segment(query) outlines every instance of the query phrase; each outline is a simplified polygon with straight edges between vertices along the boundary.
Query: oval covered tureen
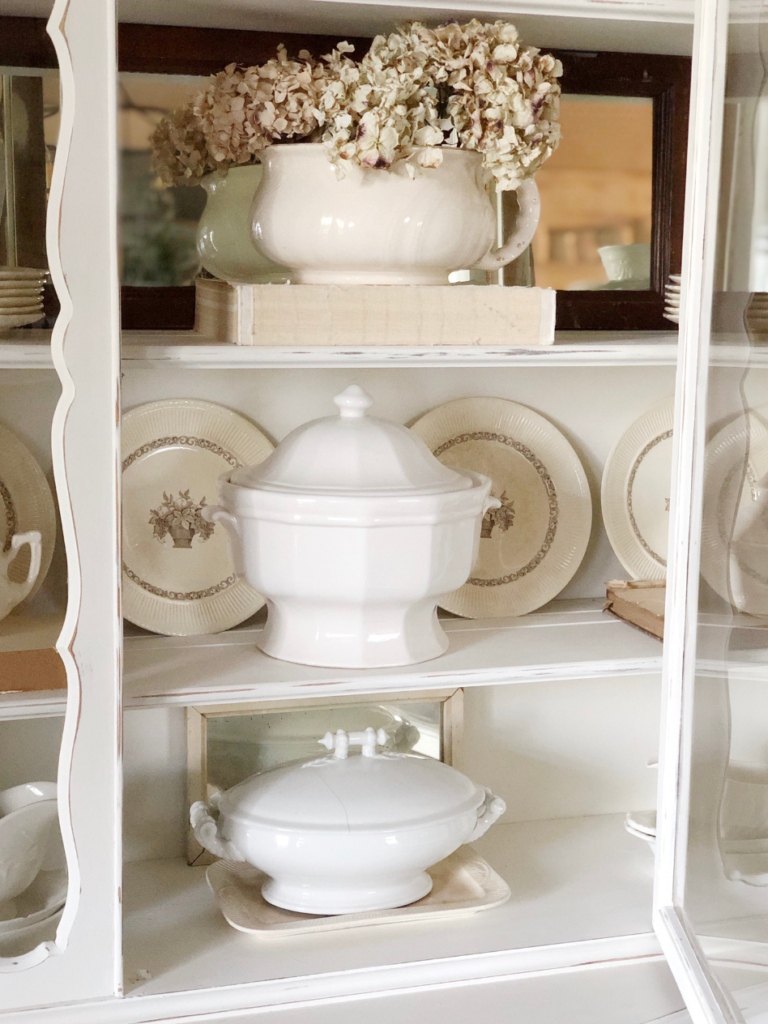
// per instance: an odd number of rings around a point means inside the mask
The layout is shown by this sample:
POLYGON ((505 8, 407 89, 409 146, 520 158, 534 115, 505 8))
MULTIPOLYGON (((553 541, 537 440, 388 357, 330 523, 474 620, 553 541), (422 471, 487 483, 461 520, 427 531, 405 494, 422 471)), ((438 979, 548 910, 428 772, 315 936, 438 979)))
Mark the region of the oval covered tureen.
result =
POLYGON ((288 910, 316 914, 341 914, 398 907, 419 900, 431 890, 432 880, 426 869, 451 854, 464 843, 479 838, 505 810, 505 802, 448 765, 422 755, 376 751, 387 739, 386 733, 369 728, 360 733, 330 732, 320 741, 332 754, 267 770, 214 797, 210 804, 196 802, 189 815, 197 840, 212 853, 225 859, 247 862, 270 876, 261 893, 268 902, 288 910), (349 747, 361 745, 362 754, 350 754, 349 747))
POLYGON ((435 613, 439 598, 465 584, 476 558, 483 515, 498 500, 489 497, 491 481, 476 473, 444 467, 417 436, 405 427, 366 415, 373 400, 355 384, 334 398, 340 415, 312 421, 291 432, 261 465, 234 470, 220 479, 220 504, 203 512, 210 521, 221 521, 234 537, 236 566, 268 603, 268 621, 258 646, 272 657, 311 665, 362 668, 411 664, 439 656, 449 644, 435 613))

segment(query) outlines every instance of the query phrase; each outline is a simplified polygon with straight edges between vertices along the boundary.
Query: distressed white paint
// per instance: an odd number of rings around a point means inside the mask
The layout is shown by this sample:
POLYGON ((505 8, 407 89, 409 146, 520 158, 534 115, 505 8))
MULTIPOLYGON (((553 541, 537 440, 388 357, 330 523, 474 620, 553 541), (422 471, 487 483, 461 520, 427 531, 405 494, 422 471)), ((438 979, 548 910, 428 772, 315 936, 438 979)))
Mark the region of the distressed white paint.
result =
POLYGON ((17 959, 1 961, 0 1009, 107 996, 116 992, 122 982, 119 957, 120 779, 118 767, 120 621, 118 614, 117 519, 118 515, 117 432, 118 357, 116 215, 115 57, 114 12, 100 0, 56 0, 49 25, 59 61, 62 96, 61 126, 49 205, 47 248, 52 277, 62 308, 51 342, 52 361, 61 383, 61 396, 53 418, 51 454, 68 564, 68 605, 57 648, 66 665, 69 688, 59 762, 60 820, 70 879, 69 895, 56 939, 17 959))
MULTIPOLYGON (((134 865, 142 881, 127 929, 131 998, 113 998, 121 985, 118 898, 121 794, 118 760, 117 451, 117 363, 113 57, 109 2, 71 0, 66 25, 75 71, 65 82, 80 89, 61 229, 62 262, 74 306, 69 324, 66 300, 52 348, 66 387, 54 437, 54 463, 61 491, 72 498, 65 510, 72 601, 60 646, 69 658, 72 696, 61 765, 72 772, 71 822, 83 890, 72 895, 61 936, 68 950, 35 968, 0 978, 0 1008, 61 1001, 68 1005, 0 1016, 0 1021, 65 1024, 262 1018, 260 1007, 289 1022, 383 1018, 465 1020, 481 1008, 489 1022, 509 1017, 548 1024, 567 1008, 570 1022, 637 1024, 680 1008, 661 962, 585 970, 585 964, 659 953, 649 925, 651 863, 647 848, 621 830, 621 815, 589 825, 564 815, 649 797, 649 776, 634 766, 653 737, 652 683, 630 676, 658 669, 659 645, 620 623, 604 620, 594 608, 570 624, 553 611, 510 625, 457 624, 455 658, 411 677, 375 679, 328 673, 320 678, 243 654, 254 638, 244 633, 205 642, 139 638, 130 641, 128 756, 128 856, 138 860, 161 854, 166 862, 134 865), (529 775, 532 792, 513 802, 512 817, 531 817, 541 793, 540 815, 562 820, 500 826, 497 847, 482 848, 514 885, 513 901, 499 914, 438 933, 387 929, 321 948, 273 950, 266 958, 223 925, 200 878, 173 862, 184 799, 178 770, 181 705, 302 694, 311 683, 313 695, 445 686, 449 682, 483 687, 467 695, 469 736, 491 717, 500 724, 492 748, 471 755, 511 785, 529 775), (150 836, 137 830, 135 808, 144 805, 158 829, 150 836), (600 750, 594 746, 609 717, 612 734, 600 750), (527 982, 536 981, 537 999, 526 1000, 527 982), (485 684, 532 683, 491 691, 485 684), (190 665, 200 677, 188 693, 190 665), (153 976, 131 980, 134 968, 153 976), (598 779, 611 766, 615 779, 598 779)), ((127 336, 124 355, 129 405, 156 397, 200 393, 261 419, 279 436, 333 393, 334 378, 378 372, 393 416, 408 420, 430 402, 484 389, 545 409, 576 442, 596 484, 609 443, 651 400, 670 390, 677 336, 560 338, 550 351, 239 351, 182 336, 127 336)), ((432 18, 481 9, 478 3, 422 0, 421 6, 316 0, 291 3, 191 0, 161 5, 127 0, 127 19, 274 28, 299 18, 296 30, 368 31, 417 12, 432 18)), ((682 509, 673 538, 680 552, 668 627, 669 738, 664 807, 676 814, 681 674, 685 666, 684 631, 696 602, 687 585, 692 564, 687 538, 699 505, 685 459, 702 448, 690 410, 707 354, 699 345, 700 319, 687 319, 679 392, 677 508, 682 509)), ((544 45, 671 52, 689 36, 688 3, 563 1, 546 6, 530 2, 515 7, 521 25, 541 30, 544 45)), ((665 813, 662 825, 658 923, 697 1023, 722 1021, 709 974, 675 910, 674 841, 685 833, 665 813)), ((719 26, 711 9, 700 33, 699 140, 687 220, 701 243, 687 263, 689 291, 699 307, 706 296, 702 200, 713 195, 706 158, 720 80, 710 72, 719 26)), ((2 717, 41 716, 23 729, 57 730, 63 695, 37 694, 0 698, 2 717)), ((47 338, 0 344, 0 366, 51 374, 47 338)), ((596 596, 610 562, 599 529, 596 548, 571 596, 596 596)), ((0 12, 32 14, 34 0, 0 0, 0 12)), ((741 355, 736 345, 715 352, 711 362, 738 367, 741 355)), ((506 0, 484 0, 482 13, 511 13, 506 0)), ((742 943, 730 955, 748 955, 742 943)))

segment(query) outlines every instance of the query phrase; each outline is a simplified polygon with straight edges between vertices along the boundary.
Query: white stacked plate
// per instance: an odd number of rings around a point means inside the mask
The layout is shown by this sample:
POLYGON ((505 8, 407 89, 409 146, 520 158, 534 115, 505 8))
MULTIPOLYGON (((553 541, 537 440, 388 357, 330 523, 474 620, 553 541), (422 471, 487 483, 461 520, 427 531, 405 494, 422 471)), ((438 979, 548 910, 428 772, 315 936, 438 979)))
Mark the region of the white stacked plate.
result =
POLYGON ((47 271, 33 268, 7 267, 0 267, 0 330, 23 326, 35 322, 43 317, 43 290, 47 271))
POLYGON ((669 320, 675 323, 679 323, 680 309, 681 279, 681 275, 670 275, 668 284, 665 289, 665 300, 664 317, 669 320))

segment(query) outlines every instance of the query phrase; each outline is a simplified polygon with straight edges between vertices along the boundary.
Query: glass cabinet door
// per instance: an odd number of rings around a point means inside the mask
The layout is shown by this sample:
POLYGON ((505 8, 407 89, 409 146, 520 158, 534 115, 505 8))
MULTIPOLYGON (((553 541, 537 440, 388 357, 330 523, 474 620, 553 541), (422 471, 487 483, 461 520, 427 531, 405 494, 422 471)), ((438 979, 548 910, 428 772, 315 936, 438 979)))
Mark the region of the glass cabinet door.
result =
POLYGON ((768 78, 768 2, 703 0, 697 11, 686 210, 686 231, 681 300, 681 348, 678 368, 674 472, 665 648, 665 697, 656 853, 656 929, 695 1023, 768 1019, 768 78))

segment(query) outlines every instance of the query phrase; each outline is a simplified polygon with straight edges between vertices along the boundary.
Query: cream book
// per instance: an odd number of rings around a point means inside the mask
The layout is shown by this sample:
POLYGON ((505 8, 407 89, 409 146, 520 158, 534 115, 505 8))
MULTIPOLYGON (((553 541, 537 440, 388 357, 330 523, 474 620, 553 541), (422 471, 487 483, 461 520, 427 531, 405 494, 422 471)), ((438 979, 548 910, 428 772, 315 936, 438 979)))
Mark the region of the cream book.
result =
POLYGON ((664 633, 664 614, 666 591, 666 580, 644 581, 631 581, 611 580, 606 585, 606 602, 604 610, 662 640, 664 633))

